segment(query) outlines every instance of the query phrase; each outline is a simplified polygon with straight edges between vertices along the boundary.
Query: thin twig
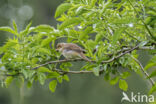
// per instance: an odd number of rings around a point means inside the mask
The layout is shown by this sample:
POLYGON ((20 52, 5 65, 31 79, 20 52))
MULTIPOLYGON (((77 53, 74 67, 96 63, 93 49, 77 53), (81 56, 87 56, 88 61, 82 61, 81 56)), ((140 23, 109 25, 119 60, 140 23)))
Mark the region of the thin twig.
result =
POLYGON ((150 81, 153 87, 155 85, 155 81, 151 78, 150 79, 149 76, 149 74, 145 71, 143 66, 142 65, 139 60, 138 60, 132 56, 131 56, 138 64, 139 65, 141 70, 145 75, 148 79, 149 78, 149 82, 150 81))

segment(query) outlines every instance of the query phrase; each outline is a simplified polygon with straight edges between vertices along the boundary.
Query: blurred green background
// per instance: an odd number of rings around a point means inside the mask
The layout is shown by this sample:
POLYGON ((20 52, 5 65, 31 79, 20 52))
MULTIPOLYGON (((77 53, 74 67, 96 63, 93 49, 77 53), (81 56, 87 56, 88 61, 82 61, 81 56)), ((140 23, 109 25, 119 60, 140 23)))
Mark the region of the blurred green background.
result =
MULTIPOLYGON (((105 81, 103 76, 97 77, 91 74, 76 74, 72 75, 69 75, 70 79, 70 82, 62 82, 64 83, 58 85, 55 93, 51 93, 49 89, 49 84, 48 86, 49 81, 47 81, 45 85, 41 86, 38 82, 34 83, 32 88, 28 89, 25 84, 23 88, 18 88, 15 83, 12 83, 10 87, 6 88, 0 87, 0 104, 121 104, 122 92, 123 91, 118 88, 118 85, 114 86, 112 86, 107 82, 105 81)), ((15 20, 18 25, 19 31, 23 29, 31 20, 33 22, 32 26, 35 26, 41 24, 47 24, 56 27, 57 22, 54 18, 55 11, 57 6, 65 1, 63 0, 0 0, 0 26, 11 26, 12 20, 15 20)), ((126 92, 129 96, 132 91, 136 94, 139 92, 142 94, 147 94, 151 86, 150 85, 146 79, 142 76, 138 75, 135 74, 137 73, 132 73, 132 75, 127 79, 129 86, 128 91, 126 92)), ((5 32, 0 32, 0 46, 4 45, 6 39, 12 35, 5 32)), ((140 54, 139 58, 144 65, 146 64, 150 56, 149 57, 147 53, 140 52, 140 54)), ((73 65, 72 70, 79 70, 79 69, 82 65, 82 63, 74 62, 73 65)), ((124 100, 123 104, 132 104, 125 101, 124 100)), ((146 103, 140 103, 143 104, 148 104, 146 103)), ((122 69, 118 69, 119 71, 122 69)), ((125 70, 127 69, 123 69, 121 70, 125 70)))

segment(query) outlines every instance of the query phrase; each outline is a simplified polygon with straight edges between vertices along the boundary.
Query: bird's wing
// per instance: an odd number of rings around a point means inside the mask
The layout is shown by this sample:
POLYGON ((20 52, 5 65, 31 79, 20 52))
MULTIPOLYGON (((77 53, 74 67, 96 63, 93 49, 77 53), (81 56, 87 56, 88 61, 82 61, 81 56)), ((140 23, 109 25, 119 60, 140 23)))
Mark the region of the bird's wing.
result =
POLYGON ((78 52, 83 52, 84 54, 85 50, 78 46, 78 45, 70 43, 66 43, 69 44, 65 46, 64 49, 71 50, 78 52))

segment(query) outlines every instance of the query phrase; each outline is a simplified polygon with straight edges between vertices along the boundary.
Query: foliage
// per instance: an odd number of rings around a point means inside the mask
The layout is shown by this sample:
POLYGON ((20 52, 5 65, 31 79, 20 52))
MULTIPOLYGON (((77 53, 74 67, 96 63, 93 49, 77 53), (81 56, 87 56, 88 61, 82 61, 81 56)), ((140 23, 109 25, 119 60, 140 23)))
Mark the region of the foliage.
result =
MULTIPOLYGON (((56 90, 57 82, 62 83, 63 80, 70 81, 67 75, 70 70, 71 62, 67 63, 68 62, 42 65, 47 62, 58 60, 60 57, 60 53, 56 52, 55 47, 60 38, 63 38, 66 42, 70 42, 78 44, 85 48, 87 52, 86 56, 92 60, 97 62, 95 63, 89 64, 86 62, 84 66, 81 70, 92 71, 96 76, 103 75, 105 79, 113 85, 117 84, 119 81, 119 88, 125 91, 128 89, 128 85, 126 79, 130 74, 131 71, 140 72, 140 67, 136 61, 132 57, 137 58, 138 54, 136 50, 146 47, 148 48, 149 53, 153 57, 145 67, 146 70, 150 68, 155 67, 156 63, 155 51, 156 31, 154 28, 156 24, 156 19, 152 17, 155 16, 156 6, 154 0, 149 1, 149 0, 136 1, 134 0, 123 0, 119 2, 112 0, 67 0, 67 2, 62 4, 57 8, 56 12, 55 17, 58 21, 63 23, 57 25, 57 28, 47 25, 40 25, 35 27, 31 27, 31 23, 22 31, 18 32, 17 26, 15 22, 13 22, 13 28, 9 27, 0 27, 0 30, 10 32, 13 36, 13 38, 9 38, 4 46, 0 47, 0 54, 2 54, 1 62, 0 67, 5 67, 5 69, 0 69, 1 73, 5 75, 4 77, 7 87, 14 80, 18 78, 27 82, 28 87, 31 87, 34 81, 39 81, 42 86, 47 79, 52 80, 49 84, 49 89, 53 92, 56 90), (122 72, 118 70, 122 68, 130 69, 122 72), (113 58, 113 61, 102 63, 104 61, 108 60, 113 58), (132 50, 132 48, 137 46, 139 43, 139 47, 132 50), (98 50, 94 53, 92 52, 94 49, 98 50), (44 66, 37 67, 41 65, 44 66)), ((148 78, 156 76, 155 70, 148 78)), ((151 89, 151 93, 155 90, 155 86, 151 89)))

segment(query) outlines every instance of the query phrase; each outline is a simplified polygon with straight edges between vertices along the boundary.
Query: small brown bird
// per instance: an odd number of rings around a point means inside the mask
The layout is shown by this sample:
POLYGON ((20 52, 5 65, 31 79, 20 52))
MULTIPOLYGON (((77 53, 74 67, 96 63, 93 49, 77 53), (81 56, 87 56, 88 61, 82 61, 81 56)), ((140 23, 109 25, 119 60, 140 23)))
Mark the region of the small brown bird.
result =
POLYGON ((91 62, 91 60, 89 60, 84 54, 85 52, 86 51, 77 45, 72 43, 58 43, 57 45, 57 49, 56 50, 62 53, 63 56, 67 59, 72 59, 81 58, 87 61, 91 62))

